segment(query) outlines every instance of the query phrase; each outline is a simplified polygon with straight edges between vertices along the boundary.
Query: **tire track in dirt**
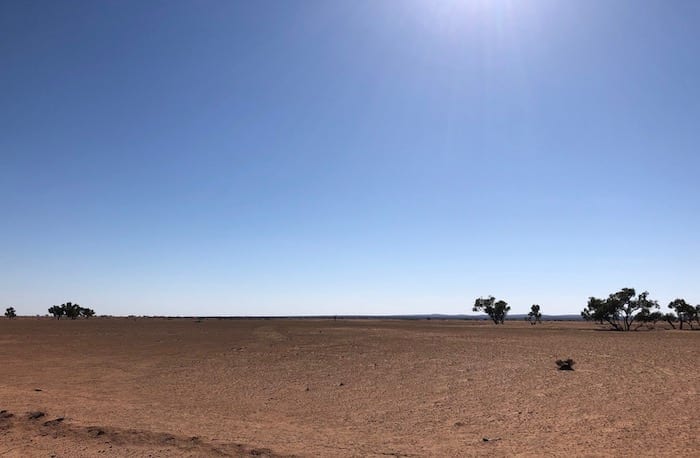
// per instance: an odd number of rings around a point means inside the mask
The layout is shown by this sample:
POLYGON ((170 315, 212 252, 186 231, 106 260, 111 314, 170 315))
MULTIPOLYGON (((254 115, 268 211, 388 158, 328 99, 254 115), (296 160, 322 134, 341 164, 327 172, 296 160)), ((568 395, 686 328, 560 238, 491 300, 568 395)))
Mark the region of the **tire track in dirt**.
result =
MULTIPOLYGON (((237 443, 217 443, 204 440, 198 437, 189 437, 162 432, 136 429, 127 429, 104 426, 86 426, 74 424, 62 417, 52 418, 42 411, 34 411, 21 415, 0 409, 0 443, 7 442, 3 439, 13 434, 26 438, 49 438, 57 441, 68 440, 73 443, 77 441, 95 449, 109 449, 113 452, 123 449, 157 449, 181 455, 234 457, 255 456, 275 458, 283 456, 277 454, 266 448, 256 448, 237 443)), ((9 448, 0 448, 0 456, 7 456, 12 452, 23 448, 23 446, 7 444, 9 448)))

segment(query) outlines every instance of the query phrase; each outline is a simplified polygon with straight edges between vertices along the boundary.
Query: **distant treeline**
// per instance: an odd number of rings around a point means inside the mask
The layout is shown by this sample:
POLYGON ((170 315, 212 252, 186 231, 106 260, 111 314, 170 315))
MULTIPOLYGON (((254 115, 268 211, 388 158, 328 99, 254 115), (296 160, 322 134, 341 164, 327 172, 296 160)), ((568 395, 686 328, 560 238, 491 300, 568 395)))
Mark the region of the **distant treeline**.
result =
MULTIPOLYGON (((660 322, 667 322, 674 330, 677 322, 681 330, 686 325, 692 329, 700 328, 700 305, 691 305, 685 299, 677 298, 670 302, 667 307, 670 311, 663 313, 657 300, 650 299, 647 291, 637 294, 634 288, 624 288, 603 299, 594 297, 590 297, 586 306, 581 313, 579 319, 610 326, 612 330, 623 331, 637 330, 641 328, 652 329, 660 322)), ((483 311, 496 324, 503 324, 510 309, 507 302, 490 297, 476 299, 472 311, 483 311)), ((537 304, 532 304, 530 313, 521 316, 532 324, 538 324, 544 316, 540 312, 541 307, 537 304)), ((572 315, 566 315, 566 319, 573 319, 572 315)))
MULTIPOLYGON (((204 318, 230 320, 263 319, 350 319, 357 320, 368 319, 421 320, 483 320, 490 319, 496 324, 502 324, 507 320, 518 320, 525 319, 535 326, 543 320, 552 321, 590 321, 609 326, 612 330, 624 331, 637 330, 641 328, 653 329, 658 322, 666 322, 675 330, 677 324, 681 330, 686 326, 691 329, 700 328, 700 305, 692 305, 682 298, 675 299, 667 305, 669 312, 661 313, 658 301, 650 299, 647 291, 637 294, 634 288, 624 288, 603 299, 589 296, 587 305, 579 315, 545 315, 541 313, 541 306, 537 304, 532 305, 529 313, 508 315, 510 307, 506 301, 498 300, 492 296, 476 298, 472 311, 485 313, 485 315, 447 314, 404 314, 382 315, 323 315, 291 316, 214 316, 204 317, 200 316, 182 317, 154 316, 150 318, 179 318, 200 319, 204 318)), ((64 317, 72 319, 93 317, 95 313, 92 309, 70 302, 48 308, 48 312, 57 319, 64 317)), ((7 307, 5 316, 11 319, 16 317, 15 307, 7 307)), ((137 318, 130 314, 129 318, 137 318)))

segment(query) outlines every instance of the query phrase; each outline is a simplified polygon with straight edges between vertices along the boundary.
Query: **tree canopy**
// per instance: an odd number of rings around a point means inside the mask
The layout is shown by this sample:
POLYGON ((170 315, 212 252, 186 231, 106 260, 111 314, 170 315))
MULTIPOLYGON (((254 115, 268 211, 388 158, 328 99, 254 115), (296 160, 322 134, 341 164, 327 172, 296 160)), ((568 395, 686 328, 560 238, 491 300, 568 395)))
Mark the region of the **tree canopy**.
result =
POLYGON ((67 302, 59 306, 55 305, 49 308, 48 312, 59 320, 63 316, 67 317, 74 320, 81 316, 87 318, 93 317, 95 313, 93 309, 81 307, 78 303, 67 302))
POLYGON ((541 307, 537 304, 533 304, 530 311, 527 316, 528 321, 533 325, 539 323, 541 323, 541 319, 542 315, 540 311, 541 307))
POLYGON ((506 316, 511 307, 506 302, 502 300, 497 301, 492 295, 487 298, 478 298, 476 299, 472 310, 476 312, 481 311, 485 313, 493 320, 495 324, 503 324, 506 316))
POLYGON ((697 321, 700 325, 700 306, 694 307, 686 302, 684 299, 678 298, 672 301, 668 304, 668 308, 674 310, 681 330, 683 328, 683 324, 686 323, 693 329, 693 321, 697 321))
MULTIPOLYGON (((585 320, 594 321, 602 324, 608 323, 614 330, 629 331, 635 321, 642 322, 647 318, 651 316, 651 310, 660 308, 657 302, 648 298, 649 293, 647 291, 637 294, 634 288, 624 288, 619 291, 611 294, 605 299, 590 297, 587 305, 581 313, 581 315, 585 320)), ((654 314, 653 318, 657 318, 654 314)))

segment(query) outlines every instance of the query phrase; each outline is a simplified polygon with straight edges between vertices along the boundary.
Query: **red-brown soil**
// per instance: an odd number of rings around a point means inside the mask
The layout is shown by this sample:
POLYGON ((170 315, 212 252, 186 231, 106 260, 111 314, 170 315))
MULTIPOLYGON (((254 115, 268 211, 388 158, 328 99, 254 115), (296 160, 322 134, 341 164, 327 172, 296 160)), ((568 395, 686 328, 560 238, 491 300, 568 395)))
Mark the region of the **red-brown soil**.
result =
POLYGON ((486 322, 444 321, 336 320, 98 319, 72 321, 22 318, 0 321, 0 411, 0 456, 91 456, 409 456, 564 456, 700 456, 700 331, 659 330, 623 333, 602 331, 592 324, 549 322, 536 326, 511 321, 500 327, 486 322), (558 371, 554 360, 574 358, 575 371, 558 371), (43 417, 30 419, 28 412, 45 412, 43 417))

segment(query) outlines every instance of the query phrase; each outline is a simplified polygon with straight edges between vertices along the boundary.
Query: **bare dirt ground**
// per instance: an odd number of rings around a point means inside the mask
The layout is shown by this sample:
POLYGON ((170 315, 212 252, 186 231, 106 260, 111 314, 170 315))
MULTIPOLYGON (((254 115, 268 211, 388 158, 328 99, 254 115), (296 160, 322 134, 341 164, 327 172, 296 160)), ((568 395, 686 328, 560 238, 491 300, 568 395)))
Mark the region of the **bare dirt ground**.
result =
POLYGON ((593 324, 549 322, 539 326, 513 322, 497 327, 486 322, 349 320, 96 319, 75 321, 21 318, 0 321, 0 412, 0 456, 155 456, 473 456, 478 455, 501 456, 700 456, 700 332, 663 330, 624 333, 600 331, 593 324), (575 372, 557 371, 554 360, 570 357, 576 361, 575 372))

